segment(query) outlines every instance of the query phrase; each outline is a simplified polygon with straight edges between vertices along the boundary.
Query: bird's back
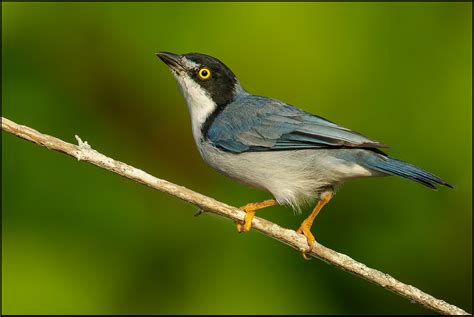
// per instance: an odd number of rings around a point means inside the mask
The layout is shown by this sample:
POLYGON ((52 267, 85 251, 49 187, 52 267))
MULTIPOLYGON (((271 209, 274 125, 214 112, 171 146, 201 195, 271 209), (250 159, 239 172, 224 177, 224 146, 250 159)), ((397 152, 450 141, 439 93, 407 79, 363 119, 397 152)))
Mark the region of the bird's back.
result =
POLYGON ((275 99, 245 94, 237 98, 220 111, 211 121, 203 135, 216 146, 226 151, 237 153, 246 152, 290 150, 320 148, 339 148, 343 147, 360 148, 369 148, 386 147, 382 144, 372 140, 356 132, 349 130, 321 117, 309 113, 275 99))

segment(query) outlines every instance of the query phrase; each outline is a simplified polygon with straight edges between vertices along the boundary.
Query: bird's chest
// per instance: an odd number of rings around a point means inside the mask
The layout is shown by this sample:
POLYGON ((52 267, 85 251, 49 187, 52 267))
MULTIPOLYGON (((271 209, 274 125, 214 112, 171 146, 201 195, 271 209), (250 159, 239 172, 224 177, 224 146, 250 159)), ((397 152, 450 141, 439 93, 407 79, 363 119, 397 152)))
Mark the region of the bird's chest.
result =
POLYGON ((249 152, 237 154, 225 152, 218 149, 205 142, 200 142, 198 147, 202 157, 209 165, 221 173, 237 181, 255 188, 270 192, 277 199, 279 203, 297 206, 300 202, 307 201, 315 197, 315 192, 320 186, 320 182, 311 175, 308 170, 298 164, 298 160, 281 152, 249 152))
POLYGON ((340 183, 344 179, 344 175, 334 172, 335 169, 339 170, 342 163, 331 156, 330 152, 322 150, 318 151, 311 150, 291 151, 246 152, 237 154, 223 151, 213 146, 209 143, 201 139, 198 143, 199 152, 206 163, 221 173, 247 185, 268 191, 281 203, 286 203, 295 206, 302 202, 315 198, 318 191, 322 188, 340 183))
POLYGON ((267 190, 276 194, 281 190, 285 190, 295 186, 306 185, 307 175, 295 159, 280 152, 268 152, 264 153, 260 152, 247 152, 237 154, 223 151, 213 146, 210 143, 200 140, 198 147, 202 157, 209 165, 221 173, 238 181, 256 188, 267 190))
POLYGON ((198 149, 204 161, 210 166, 221 173, 236 180, 258 188, 262 188, 260 172, 256 173, 256 161, 248 159, 247 155, 237 154, 226 152, 215 147, 201 137, 197 142, 198 149))

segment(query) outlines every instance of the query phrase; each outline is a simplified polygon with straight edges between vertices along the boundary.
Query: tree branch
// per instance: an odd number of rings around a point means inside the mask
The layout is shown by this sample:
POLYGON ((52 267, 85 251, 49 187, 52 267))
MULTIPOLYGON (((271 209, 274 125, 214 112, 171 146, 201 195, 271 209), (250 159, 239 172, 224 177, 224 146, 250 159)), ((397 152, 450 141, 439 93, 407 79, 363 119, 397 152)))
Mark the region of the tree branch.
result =
MULTIPOLYGON (((85 161, 135 181, 184 200, 202 209, 236 221, 242 221, 244 217, 244 212, 236 208, 220 202, 184 187, 155 177, 141 170, 103 155, 90 147, 77 136, 78 145, 71 144, 54 137, 44 134, 26 126, 19 125, 7 119, 2 117, 2 130, 52 150, 62 152, 79 160, 85 161)), ((469 315, 467 312, 442 300, 436 298, 410 285, 405 284, 382 272, 368 267, 362 263, 358 262, 346 255, 337 252, 318 243, 309 251, 305 236, 292 230, 283 228, 271 222, 254 216, 252 224, 253 229, 301 251, 308 251, 307 254, 320 259, 341 269, 356 275, 436 312, 449 315, 469 315)))

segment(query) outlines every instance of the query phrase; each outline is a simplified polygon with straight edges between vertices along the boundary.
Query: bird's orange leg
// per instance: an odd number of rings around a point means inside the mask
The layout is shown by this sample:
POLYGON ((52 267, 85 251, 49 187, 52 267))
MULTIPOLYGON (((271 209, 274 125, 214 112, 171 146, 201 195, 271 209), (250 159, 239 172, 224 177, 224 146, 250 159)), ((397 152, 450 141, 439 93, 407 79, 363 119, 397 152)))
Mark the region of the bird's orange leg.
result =
POLYGON ((256 210, 275 205, 278 203, 275 199, 269 199, 271 200, 266 200, 261 202, 251 203, 239 208, 239 209, 243 210, 246 214, 245 215, 244 221, 243 223, 239 222, 236 222, 237 230, 239 233, 242 232, 246 232, 250 230, 252 222, 252 220, 255 214, 256 210))
MULTIPOLYGON (((311 213, 301 224, 297 231, 297 233, 303 234, 307 239, 308 247, 312 248, 315 242, 315 238, 311 232, 311 228, 314 220, 322 208, 329 202, 333 195, 333 192, 325 192, 321 197, 317 204, 311 213)), ((305 259, 308 259, 305 252, 301 253, 305 259)))

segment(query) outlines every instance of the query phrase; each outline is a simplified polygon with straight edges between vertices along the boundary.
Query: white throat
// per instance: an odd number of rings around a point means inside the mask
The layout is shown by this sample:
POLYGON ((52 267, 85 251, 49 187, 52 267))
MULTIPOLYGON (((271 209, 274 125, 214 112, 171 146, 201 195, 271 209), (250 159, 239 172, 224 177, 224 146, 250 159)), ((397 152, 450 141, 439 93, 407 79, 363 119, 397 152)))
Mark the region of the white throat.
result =
POLYGON ((187 75, 178 75, 173 73, 179 85, 180 90, 186 101, 191 118, 193 135, 196 143, 199 147, 201 136, 201 128, 207 118, 217 107, 216 103, 212 99, 205 90, 196 83, 187 75))

